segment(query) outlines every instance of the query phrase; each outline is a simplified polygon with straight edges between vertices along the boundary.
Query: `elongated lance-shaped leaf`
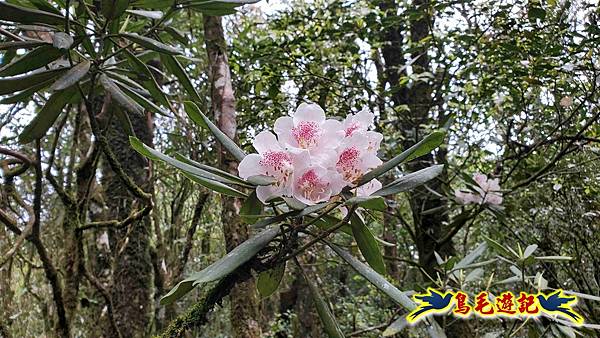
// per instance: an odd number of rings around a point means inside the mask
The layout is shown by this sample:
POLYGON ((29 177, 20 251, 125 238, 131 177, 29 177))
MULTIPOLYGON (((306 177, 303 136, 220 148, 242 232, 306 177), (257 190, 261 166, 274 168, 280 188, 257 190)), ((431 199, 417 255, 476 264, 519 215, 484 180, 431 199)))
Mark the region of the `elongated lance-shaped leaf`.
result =
MULTIPOLYGON (((405 309, 411 311, 416 308, 416 304, 403 292, 398 289, 381 275, 367 265, 363 263, 346 251, 336 245, 326 241, 327 244, 345 261, 356 271, 381 291, 405 309)), ((435 337, 446 337, 440 326, 433 320, 426 319, 428 326, 427 330, 430 336, 435 337)))
POLYGON ((372 194, 375 196, 385 196, 411 190, 433 179, 442 173, 444 166, 442 165, 435 165, 430 167, 422 169, 413 173, 405 175, 379 190, 372 194))
POLYGON ((179 169, 191 179, 196 182, 212 190, 225 194, 238 197, 246 197, 245 194, 235 189, 228 186, 220 182, 231 183, 236 183, 230 181, 227 179, 190 165, 172 158, 159 152, 144 144, 138 139, 134 137, 130 137, 130 143, 133 149, 148 158, 162 161, 179 169))
POLYGON ((254 187, 244 180, 238 177, 223 170, 203 164, 193 160, 187 158, 179 153, 175 153, 175 159, 188 164, 207 171, 219 176, 226 178, 233 182, 237 182, 235 184, 251 188, 254 187))
POLYGON ((74 87, 58 92, 57 92, 50 97, 42 109, 38 113, 31 122, 23 131, 19 136, 19 142, 23 143, 28 143, 36 139, 42 138, 54 123, 69 101, 77 92, 74 87))
POLYGON ((263 211, 263 204, 258 198, 255 189, 244 201, 240 210, 239 214, 241 218, 244 222, 248 224, 252 224, 256 222, 260 218, 263 211))
POLYGON ((49 90, 56 91, 65 89, 75 84, 81 80, 88 72, 90 68, 91 64, 89 60, 85 60, 80 63, 74 66, 53 83, 49 90))
POLYGON ((22 56, 15 59, 11 62, 0 69, 0 76, 12 76, 28 72, 45 66, 62 56, 65 52, 50 45, 43 45, 22 56))
POLYGON ((184 104, 185 110, 189 117, 196 123, 201 126, 206 126, 217 139, 235 158, 238 162, 243 160, 246 155, 242 149, 231 139, 220 130, 217 126, 212 123, 209 118, 204 115, 197 106, 196 104, 190 101, 186 101, 184 104))
POLYGON ((3 1, 0 4, 0 20, 23 23, 25 24, 42 23, 53 25, 64 25, 65 19, 63 16, 40 10, 19 6, 3 1))
POLYGON ((376 287, 397 303, 409 311, 411 311, 416 308, 416 304, 403 292, 399 290, 392 284, 385 279, 385 278, 370 267, 359 260, 346 251, 334 244, 326 242, 330 247, 355 270, 364 277, 376 287))
POLYGON ((275 226, 266 229, 242 243, 226 255, 203 270, 190 276, 179 283, 163 297, 161 298, 160 303, 164 305, 172 303, 186 294, 199 284, 215 281, 227 276, 252 258, 272 241, 279 232, 279 228, 275 226))
POLYGON ((39 85, 41 83, 57 77, 64 72, 68 68, 64 67, 66 68, 62 68, 51 70, 34 72, 29 74, 13 77, 0 79, 0 95, 3 95, 17 92, 35 86, 39 85))
POLYGON ((108 93, 110 93, 112 98, 124 108, 129 112, 141 115, 144 113, 144 108, 134 100, 125 94, 109 77, 104 74, 100 75, 100 83, 108 93))
POLYGON ((0 42, 0 50, 26 49, 33 48, 43 45, 47 45, 48 43, 44 41, 34 40, 26 40, 24 41, 18 41, 0 42))
POLYGON ((196 90, 194 85, 188 76, 186 72, 178 60, 172 55, 160 54, 160 58, 165 68, 177 78, 179 83, 180 83, 193 101, 199 102, 203 102, 202 98, 201 98, 196 90))
POLYGON ((361 216, 355 211, 350 216, 350 223, 353 235, 363 256, 371 267, 380 274, 385 274, 386 270, 382 255, 377 241, 364 222, 361 216))
POLYGON ((312 278, 309 278, 302 268, 298 266, 308 286, 316 308, 319 316, 323 325, 324 330, 330 338, 343 338, 344 335, 335 317, 331 311, 327 302, 321 293, 319 289, 315 283, 312 278))
POLYGON ((443 142, 446 134, 442 131, 437 131, 430 134, 423 139, 400 154, 367 173, 359 180, 358 185, 362 185, 378 177, 402 163, 407 162, 429 153, 443 142))
POLYGON ((152 95, 158 102, 168 108, 170 105, 166 96, 160 87, 154 75, 146 65, 145 63, 141 61, 138 57, 129 51, 130 50, 125 49, 124 51, 125 55, 135 69, 137 71, 143 75, 146 79, 141 81, 145 87, 152 95))
POLYGON ((159 11, 136 10, 126 10, 126 12, 137 16, 158 20, 162 18, 163 14, 163 12, 159 11))
POLYGON ((169 113, 164 110, 149 99, 145 97, 132 88, 120 82, 115 80, 115 82, 121 90, 122 90, 131 98, 148 111, 157 113, 164 116, 169 116, 169 113))
POLYGON ((51 85, 52 80, 47 80, 28 88, 27 89, 10 96, 8 96, 0 100, 0 104, 14 104, 20 102, 24 102, 30 99, 33 95, 35 93, 51 85))
POLYGON ((160 53, 168 54, 172 55, 176 55, 183 54, 181 50, 172 46, 167 45, 161 42, 154 39, 139 35, 135 33, 121 33, 120 35, 138 44, 151 50, 154 50, 160 53))

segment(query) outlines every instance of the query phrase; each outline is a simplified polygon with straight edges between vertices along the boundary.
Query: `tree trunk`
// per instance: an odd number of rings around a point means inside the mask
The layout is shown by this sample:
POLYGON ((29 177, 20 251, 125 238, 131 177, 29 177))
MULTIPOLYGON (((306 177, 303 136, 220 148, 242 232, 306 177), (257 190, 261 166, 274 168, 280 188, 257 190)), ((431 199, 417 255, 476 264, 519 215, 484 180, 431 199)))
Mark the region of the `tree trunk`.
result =
MULTIPOLYGON (((113 303, 116 323, 123 337, 146 337, 152 311, 152 300, 153 270, 150 254, 151 220, 147 216, 122 229, 116 229, 110 232, 110 245, 113 256, 112 279, 110 290, 113 303)), ((130 147, 127 134, 117 119, 113 118, 110 126, 107 130, 107 138, 125 173, 135 180, 136 184, 146 191, 152 191, 148 161, 130 147)), ((127 218, 133 210, 137 210, 142 207, 144 202, 134 197, 106 162, 103 169, 103 185, 106 193, 111 196, 107 200, 108 218, 121 220, 127 218)), ((144 116, 129 114, 135 135, 146 144, 152 146, 152 131, 150 115, 144 116)), ((116 334, 109 325, 106 330, 106 337, 115 337, 116 334)))
MULTIPOLYGON (((229 137, 235 141, 237 126, 235 108, 235 101, 226 51, 226 44, 220 17, 210 16, 204 16, 204 30, 206 46, 209 62, 209 77, 211 85, 212 112, 218 127, 229 137)), ((261 330, 257 320, 259 316, 259 310, 254 278, 235 286, 230 293, 231 311, 231 322, 234 337, 242 337, 246 338, 261 337, 261 330)), ((248 238, 248 227, 242 223, 239 214, 241 203, 240 199, 222 196, 222 213, 221 218, 227 251, 230 251, 248 238)), ((219 145, 219 167, 237 175, 237 161, 219 145)))

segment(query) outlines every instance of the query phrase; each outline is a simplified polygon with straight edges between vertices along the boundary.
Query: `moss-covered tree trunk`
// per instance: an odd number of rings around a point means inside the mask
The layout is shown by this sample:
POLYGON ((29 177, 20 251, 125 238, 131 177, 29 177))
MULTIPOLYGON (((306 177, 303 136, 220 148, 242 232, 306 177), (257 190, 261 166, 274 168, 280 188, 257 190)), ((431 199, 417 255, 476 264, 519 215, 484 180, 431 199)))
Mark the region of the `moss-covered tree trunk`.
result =
MULTIPOLYGON (((153 272, 150 254, 151 222, 147 216, 124 228, 111 230, 109 234, 111 251, 113 256, 112 277, 110 291, 113 304, 115 321, 123 337, 146 337, 152 311, 152 298, 153 272)), ((128 136, 118 120, 114 118, 107 130, 107 137, 113 150, 123 169, 136 183, 146 191, 150 191, 152 186, 148 161, 130 147, 128 136)), ((122 220, 128 217, 132 212, 144 206, 145 202, 135 198, 106 162, 103 169, 103 186, 107 195, 108 218, 122 220)), ((135 133, 138 138, 148 145, 152 145, 152 128, 150 115, 146 116, 131 114, 129 116, 135 133)), ((117 337, 109 325, 106 330, 106 337, 117 337)))
MULTIPOLYGON (((220 17, 204 16, 204 29, 206 46, 209 62, 209 77, 211 85, 212 112, 217 125, 231 139, 236 140, 237 126, 235 108, 235 100, 226 50, 226 43, 220 17)), ((234 337, 246 338, 261 337, 261 329, 258 322, 259 310, 254 279, 250 278, 247 282, 236 285, 230 293, 231 308, 231 323, 234 337)), ((222 213, 221 218, 227 251, 230 251, 248 238, 248 227, 242 223, 239 214, 241 203, 240 199, 222 196, 222 213)), ((237 175, 237 163, 234 158, 221 147, 219 147, 219 167, 237 175)))

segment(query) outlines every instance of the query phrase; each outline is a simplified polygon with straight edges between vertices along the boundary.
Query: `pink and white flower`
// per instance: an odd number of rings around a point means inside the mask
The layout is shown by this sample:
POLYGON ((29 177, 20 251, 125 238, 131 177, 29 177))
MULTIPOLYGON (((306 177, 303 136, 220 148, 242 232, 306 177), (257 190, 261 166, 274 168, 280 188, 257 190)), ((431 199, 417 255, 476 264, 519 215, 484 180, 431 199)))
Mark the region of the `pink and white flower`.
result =
POLYGON ((338 120, 326 119, 325 114, 319 105, 302 103, 297 109, 293 117, 281 117, 276 120, 274 128, 277 135, 280 141, 284 146, 288 147, 304 149, 311 151, 317 151, 325 149, 334 149, 339 143, 343 133, 341 124, 338 120))
MULTIPOLYGON (((266 175, 274 178, 276 182, 270 185, 257 187, 257 196, 263 203, 277 197, 292 197, 308 205, 324 202, 339 194, 344 187, 355 187, 356 182, 368 171, 380 165, 382 161, 376 155, 383 137, 380 133, 368 130, 374 121, 374 115, 366 110, 350 115, 342 122, 326 118, 324 111, 316 104, 306 104, 302 103, 292 117, 282 117, 276 120, 274 129, 277 136, 270 132, 262 132, 256 136, 253 144, 258 153, 247 155, 238 166, 239 176, 245 179, 257 175, 266 175)), ((358 196, 367 196, 381 188, 381 183, 375 179, 368 183, 353 190, 358 196)))
POLYGON ((291 196, 291 187, 292 175, 294 171, 295 162, 300 162, 308 160, 308 154, 305 152, 291 152, 284 149, 277 140, 274 134, 267 131, 263 131, 257 135, 253 143, 254 148, 258 151, 258 154, 249 154, 241 161, 238 167, 239 176, 244 179, 258 175, 266 175, 274 178, 276 182, 267 186, 258 186, 256 190, 258 198, 264 203, 269 200, 281 196, 291 196))
POLYGON ((369 139, 366 135, 357 133, 345 139, 339 147, 337 152, 337 156, 335 164, 336 169, 348 184, 353 184, 368 171, 382 164, 382 162, 375 153, 376 149, 372 147, 369 139))
POLYGON ((313 205, 317 203, 327 201, 332 197, 340 193, 342 189, 346 184, 340 175, 336 172, 325 168, 319 165, 311 164, 305 167, 300 168, 295 172, 293 186, 293 197, 302 202, 308 205, 313 205))
POLYGON ((478 186, 474 186, 474 190, 478 193, 467 192, 455 190, 455 196, 460 204, 468 204, 472 203, 477 204, 483 204, 498 205, 502 204, 503 199, 498 178, 492 179, 488 179, 487 175, 481 174, 476 174, 472 177, 478 186))

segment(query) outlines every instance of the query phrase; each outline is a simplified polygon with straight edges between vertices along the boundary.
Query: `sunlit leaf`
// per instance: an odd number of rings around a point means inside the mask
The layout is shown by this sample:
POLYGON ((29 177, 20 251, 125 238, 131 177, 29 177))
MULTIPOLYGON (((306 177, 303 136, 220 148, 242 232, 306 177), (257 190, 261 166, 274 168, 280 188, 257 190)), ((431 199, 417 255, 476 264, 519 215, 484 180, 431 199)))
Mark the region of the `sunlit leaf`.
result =
POLYGON ((369 182, 373 179, 378 177, 402 163, 410 161, 429 153, 443 142, 446 134, 442 131, 436 131, 427 136, 419 142, 395 157, 367 173, 359 180, 358 184, 359 186, 369 182))
POLYGON ((385 196, 411 190, 433 179, 439 175, 443 172, 444 166, 442 165, 435 165, 430 167, 422 169, 413 173, 405 175, 379 190, 372 194, 375 196, 385 196))

